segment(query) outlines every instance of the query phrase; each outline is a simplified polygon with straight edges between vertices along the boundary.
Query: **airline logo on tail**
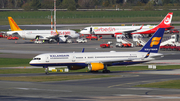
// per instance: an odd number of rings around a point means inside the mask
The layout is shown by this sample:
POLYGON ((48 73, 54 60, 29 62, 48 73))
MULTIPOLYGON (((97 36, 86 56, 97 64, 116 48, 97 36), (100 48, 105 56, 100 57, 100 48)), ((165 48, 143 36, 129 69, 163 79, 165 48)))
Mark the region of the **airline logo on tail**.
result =
MULTIPOLYGON (((151 53, 149 52, 158 53, 159 47, 164 33, 165 29, 166 28, 159 28, 154 34, 151 38, 144 46, 139 52, 146 52, 151 53)), ((148 55, 148 53, 146 57, 150 56, 148 55)))
POLYGON ((166 25, 171 23, 172 14, 170 14, 172 13, 168 14, 165 18, 164 22, 166 25))
POLYGON ((21 30, 14 20, 13 19, 12 17, 8 17, 9 22, 11 29, 11 31, 20 31, 21 30))
POLYGON ((12 18, 10 20, 16 28, 17 30, 19 28, 12 18))
POLYGON ((153 47, 153 45, 158 45, 160 43, 161 37, 155 37, 153 38, 152 38, 151 42, 150 47, 153 47))

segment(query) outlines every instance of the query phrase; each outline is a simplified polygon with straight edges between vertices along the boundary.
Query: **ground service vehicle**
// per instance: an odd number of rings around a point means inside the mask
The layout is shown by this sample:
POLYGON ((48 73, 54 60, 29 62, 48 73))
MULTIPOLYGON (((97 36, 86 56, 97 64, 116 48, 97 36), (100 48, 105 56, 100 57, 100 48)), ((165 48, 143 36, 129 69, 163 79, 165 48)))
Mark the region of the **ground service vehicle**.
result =
POLYGON ((87 40, 83 38, 79 38, 75 40, 79 43, 86 43, 87 41, 87 40))
POLYGON ((132 44, 130 43, 116 43, 116 47, 132 47, 132 44))
POLYGON ((172 31, 171 29, 169 33, 172 34, 178 33, 180 32, 176 29, 172 29, 172 31))
POLYGON ((117 44, 116 42, 116 47, 133 47, 133 43, 128 40, 125 36, 126 35, 117 35, 116 38, 117 44))
POLYGON ((0 38, 3 38, 3 34, 1 32, 0 34, 0 38))
POLYGON ((87 39, 94 40, 92 39, 97 40, 98 40, 98 37, 94 35, 89 35, 85 38, 87 39))
POLYGON ((160 46, 160 50, 164 51, 168 51, 179 50, 180 44, 178 41, 179 39, 179 35, 177 34, 173 35, 171 35, 171 37, 167 40, 161 43, 160 46))
POLYGON ((100 44, 100 47, 103 48, 110 48, 112 43, 113 42, 109 41, 108 42, 104 44, 100 44))
POLYGON ((6 38, 9 40, 18 40, 19 38, 15 36, 10 36, 6 38))

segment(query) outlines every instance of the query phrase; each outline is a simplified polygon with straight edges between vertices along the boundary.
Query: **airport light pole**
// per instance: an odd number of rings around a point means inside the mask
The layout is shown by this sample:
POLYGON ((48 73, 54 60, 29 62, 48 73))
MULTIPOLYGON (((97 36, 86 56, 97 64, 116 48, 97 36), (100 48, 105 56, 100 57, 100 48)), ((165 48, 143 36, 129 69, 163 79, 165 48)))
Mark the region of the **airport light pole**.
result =
POLYGON ((54 0, 54 30, 56 30, 56 0, 54 0))
POLYGON ((51 30, 53 30, 53 18, 52 14, 53 10, 51 10, 51 30))

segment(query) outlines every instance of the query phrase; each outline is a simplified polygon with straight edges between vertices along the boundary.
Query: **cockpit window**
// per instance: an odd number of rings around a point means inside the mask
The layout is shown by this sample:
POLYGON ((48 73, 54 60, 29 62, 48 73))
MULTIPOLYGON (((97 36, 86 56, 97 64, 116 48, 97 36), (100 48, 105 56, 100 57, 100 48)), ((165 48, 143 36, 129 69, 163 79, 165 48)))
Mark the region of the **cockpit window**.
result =
POLYGON ((84 29, 82 30, 86 30, 88 29, 84 29))
POLYGON ((33 58, 33 60, 41 60, 41 58, 33 58))

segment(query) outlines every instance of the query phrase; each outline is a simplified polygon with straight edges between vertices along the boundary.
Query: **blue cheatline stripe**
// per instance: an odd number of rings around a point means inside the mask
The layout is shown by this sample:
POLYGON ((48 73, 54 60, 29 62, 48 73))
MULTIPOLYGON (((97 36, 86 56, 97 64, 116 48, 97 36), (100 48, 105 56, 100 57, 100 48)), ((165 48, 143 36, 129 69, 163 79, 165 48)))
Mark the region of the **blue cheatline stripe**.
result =
MULTIPOLYGON (((31 64, 29 65, 36 66, 76 66, 87 67, 88 65, 89 64, 81 63, 43 63, 41 64, 31 64)), ((130 61, 132 62, 121 62, 113 63, 112 65, 108 65, 108 66, 119 65, 129 65, 143 63, 148 61, 138 61, 134 62, 130 61)))

